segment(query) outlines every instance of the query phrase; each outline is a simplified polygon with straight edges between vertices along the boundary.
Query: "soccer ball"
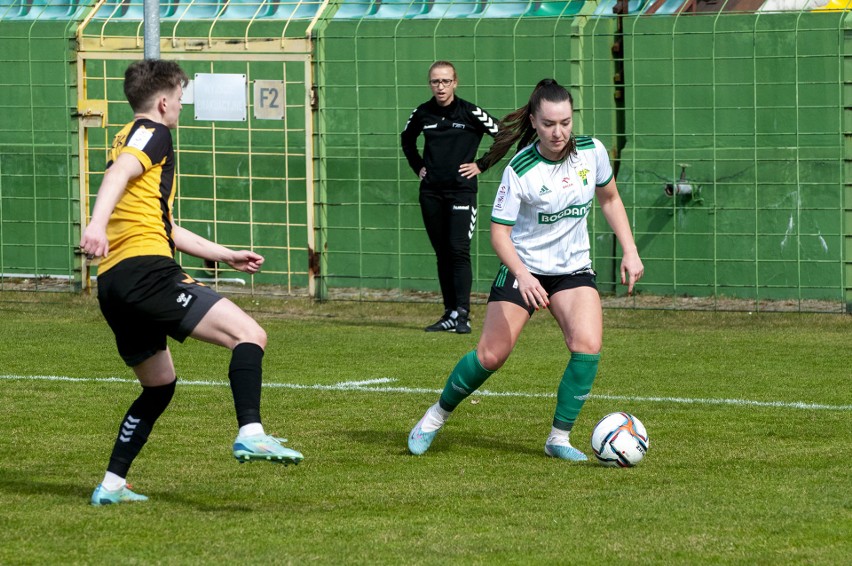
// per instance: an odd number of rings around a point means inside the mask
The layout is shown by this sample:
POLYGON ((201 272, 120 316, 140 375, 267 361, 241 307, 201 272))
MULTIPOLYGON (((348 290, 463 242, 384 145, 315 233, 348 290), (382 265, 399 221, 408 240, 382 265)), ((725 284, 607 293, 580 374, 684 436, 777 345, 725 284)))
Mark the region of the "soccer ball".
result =
POLYGON ((649 439, 645 427, 636 417, 624 412, 618 412, 606 415, 598 422, 593 430, 591 438, 591 447, 598 460, 605 466, 633 467, 643 459, 649 446, 649 439))

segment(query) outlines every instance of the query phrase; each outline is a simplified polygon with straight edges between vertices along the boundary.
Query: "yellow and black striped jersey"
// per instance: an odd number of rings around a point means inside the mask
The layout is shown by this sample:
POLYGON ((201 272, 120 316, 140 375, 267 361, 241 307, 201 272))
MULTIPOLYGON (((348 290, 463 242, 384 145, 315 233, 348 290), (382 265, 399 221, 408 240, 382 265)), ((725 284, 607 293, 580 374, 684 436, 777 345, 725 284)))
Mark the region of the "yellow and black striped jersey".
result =
POLYGON ((108 169, 121 153, 129 153, 138 159, 143 166, 144 172, 136 178, 131 180, 109 219, 107 230, 110 254, 99 263, 98 274, 102 274, 123 260, 131 257, 155 255, 173 257, 175 247, 171 236, 172 208, 175 195, 175 159, 171 133, 167 126, 147 119, 140 119, 125 125, 115 138, 109 156, 108 169))

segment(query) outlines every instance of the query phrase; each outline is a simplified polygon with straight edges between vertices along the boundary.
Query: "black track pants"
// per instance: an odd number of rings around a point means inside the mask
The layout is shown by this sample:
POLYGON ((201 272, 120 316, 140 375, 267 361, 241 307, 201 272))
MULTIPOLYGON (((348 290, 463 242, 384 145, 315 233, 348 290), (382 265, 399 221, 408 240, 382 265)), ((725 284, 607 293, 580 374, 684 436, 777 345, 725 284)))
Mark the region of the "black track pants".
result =
POLYGON ((476 194, 468 192, 458 192, 431 193, 420 191, 420 204, 425 227, 437 259, 438 276, 445 309, 453 310, 460 306, 469 311, 472 276, 470 254, 470 244, 474 231, 477 213, 476 204, 476 194))

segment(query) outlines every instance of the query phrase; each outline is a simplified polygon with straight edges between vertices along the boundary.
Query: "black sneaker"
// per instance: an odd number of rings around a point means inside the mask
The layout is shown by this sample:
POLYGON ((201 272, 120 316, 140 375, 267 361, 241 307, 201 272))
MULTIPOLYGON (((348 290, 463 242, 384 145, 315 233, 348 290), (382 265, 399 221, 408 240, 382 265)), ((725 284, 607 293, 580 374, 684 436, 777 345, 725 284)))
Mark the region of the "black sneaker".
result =
POLYGON ((457 311, 457 317, 455 320, 456 324, 455 329, 456 334, 466 334, 471 333, 471 328, 469 320, 469 313, 466 309, 458 308, 457 311))
POLYGON ((435 323, 425 328, 425 332, 438 332, 447 331, 451 332, 456 330, 457 321, 453 315, 456 314, 454 311, 446 310, 443 316, 435 323))

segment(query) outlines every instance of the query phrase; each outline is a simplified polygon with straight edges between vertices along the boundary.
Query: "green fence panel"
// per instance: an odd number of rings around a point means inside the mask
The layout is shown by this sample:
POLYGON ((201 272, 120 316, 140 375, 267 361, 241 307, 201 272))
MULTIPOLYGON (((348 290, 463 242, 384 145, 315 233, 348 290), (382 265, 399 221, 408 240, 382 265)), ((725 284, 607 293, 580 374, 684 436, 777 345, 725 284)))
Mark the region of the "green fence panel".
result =
MULTIPOLYGON (((571 36, 572 18, 509 17, 486 17, 488 10, 495 16, 499 9, 481 5, 483 17, 472 19, 442 19, 436 15, 469 8, 474 16, 473 3, 435 3, 428 13, 420 13, 417 3, 405 2, 407 13, 415 16, 387 20, 380 16, 390 13, 388 3, 367 17, 353 18, 371 11, 367 5, 345 3, 319 37, 318 64, 319 101, 318 119, 322 133, 319 182, 326 240, 321 278, 330 296, 395 298, 404 300, 421 298, 421 293, 438 291, 434 253, 423 228, 418 201, 419 182, 401 155, 399 134, 413 109, 431 96, 427 83, 428 66, 437 59, 452 60, 460 77, 457 96, 474 102, 499 117, 526 103, 533 86, 542 78, 553 77, 570 86, 571 36)), ((487 293, 498 265, 488 239, 490 211, 505 161, 483 174, 479 180, 478 226, 471 247, 475 293, 487 293)), ((529 3, 502 3, 500 9, 530 9, 529 3)), ((482 156, 492 141, 486 135, 477 154, 482 156)), ((567 11, 567 3, 559 3, 559 12, 567 11)))
POLYGON ((843 276, 842 160, 844 137, 841 116, 843 83, 838 45, 838 14, 786 14, 635 18, 628 19, 626 132, 630 141, 622 156, 620 182, 624 199, 631 202, 637 240, 647 268, 643 288, 656 294, 746 298, 756 301, 785 299, 805 308, 808 301, 842 302, 843 276), (692 194, 668 194, 665 189, 680 185, 691 188, 692 194))
MULTIPOLYGON (((736 13, 736 2, 715 6, 677 2, 629 2, 630 12, 654 15, 616 17, 614 2, 391 1, 331 2, 313 31, 314 85, 307 85, 303 65, 219 56, 211 46, 217 41, 271 42, 305 35, 322 2, 163 2, 161 36, 173 53, 184 54, 190 72, 232 72, 285 80, 290 100, 304 100, 307 88, 315 87, 314 164, 305 163, 309 148, 297 131, 304 128, 304 103, 287 110, 283 129, 252 121, 244 127, 212 127, 185 113, 177 138, 181 173, 178 212, 189 227, 233 245, 262 242, 274 265, 298 263, 296 278, 286 269, 268 271, 260 282, 292 288, 304 286, 308 268, 318 269, 319 296, 432 301, 437 285, 434 257, 419 216, 418 183, 399 150, 399 133, 411 110, 430 96, 425 75, 432 60, 449 59, 459 68, 459 94, 500 117, 524 103, 536 81, 551 76, 570 87, 575 97, 575 132, 600 138, 611 150, 619 185, 647 269, 640 296, 612 304, 726 309, 728 298, 758 309, 841 310, 852 304, 852 102, 852 15, 848 12, 736 13), (313 223, 319 246, 311 251, 304 231, 313 223), (282 179, 287 179, 292 193, 282 198, 282 179), (305 186, 312 164, 315 183, 305 186)), ((79 236, 80 214, 74 32, 95 2, 20 2, 0 1, 0 83, 3 89, 0 155, 0 288, 21 288, 71 288, 82 272, 73 248, 79 236)), ((108 100, 109 127, 90 130, 89 164, 95 189, 114 129, 128 117, 119 79, 127 61, 108 58, 88 70, 87 98, 108 100)), ((479 222, 472 246, 475 293, 487 293, 497 264, 488 240, 488 217, 505 160, 480 178, 479 222)), ((101 4, 86 30, 103 42, 134 38, 141 53, 141 0, 101 4)), ((619 251, 602 215, 595 209, 590 219, 594 260, 602 292, 620 297, 625 289, 617 284, 619 251)))
POLYGON ((75 100, 72 44, 73 30, 67 15, 80 12, 84 8, 75 4, 43 2, 10 3, 0 6, 0 89, 4 93, 0 105, 0 240, 0 291, 11 288, 30 290, 71 290, 79 272, 73 252, 74 226, 78 220, 76 128, 70 117, 75 100))

